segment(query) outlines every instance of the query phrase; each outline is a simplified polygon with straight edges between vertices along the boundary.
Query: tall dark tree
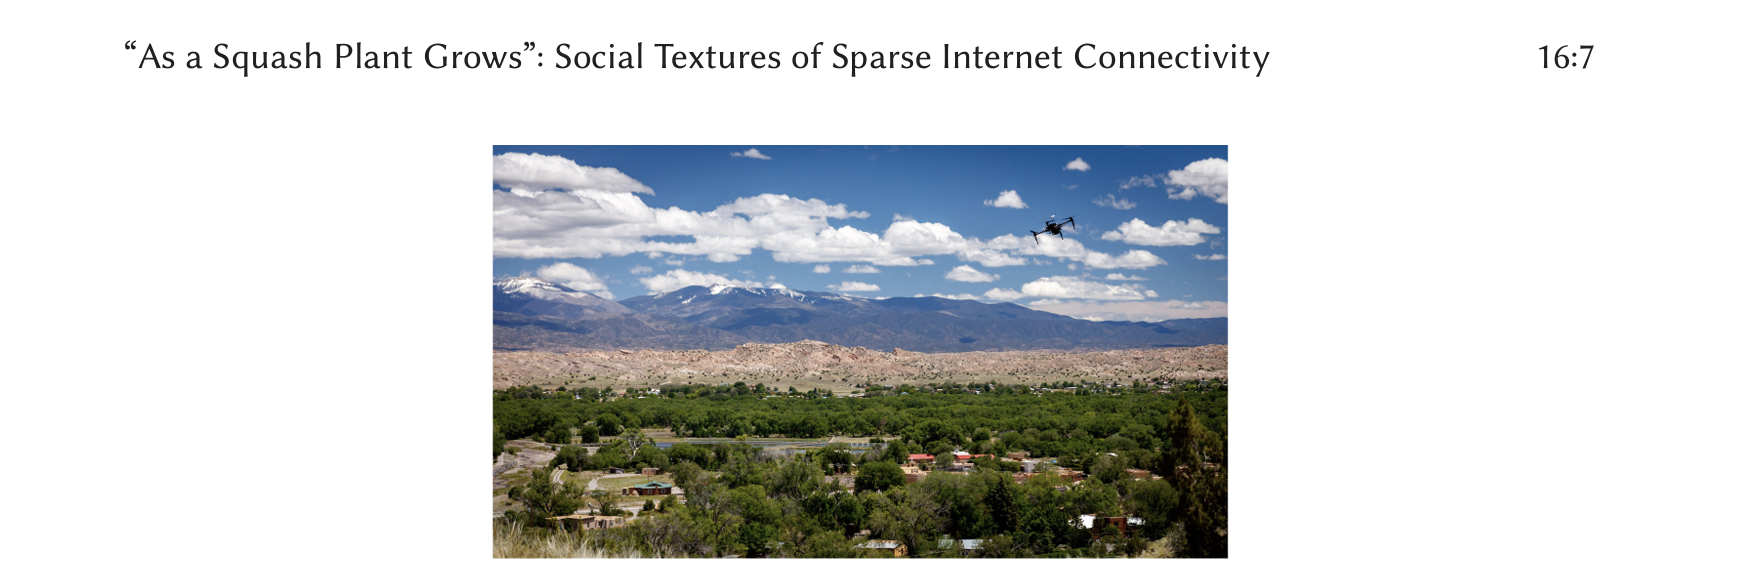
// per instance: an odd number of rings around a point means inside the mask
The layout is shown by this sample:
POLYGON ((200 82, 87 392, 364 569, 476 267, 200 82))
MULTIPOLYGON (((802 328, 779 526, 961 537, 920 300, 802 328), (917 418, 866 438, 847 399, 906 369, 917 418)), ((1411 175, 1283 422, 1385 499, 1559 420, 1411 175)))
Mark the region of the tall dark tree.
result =
POLYGON ((1227 557, 1227 479, 1225 443, 1222 438, 1206 429, 1192 406, 1182 394, 1177 404, 1168 416, 1165 448, 1161 461, 1160 472, 1174 487, 1177 497, 1176 519, 1185 538, 1185 546, 1179 554, 1186 557, 1227 557))
POLYGON ((990 477, 991 484, 985 498, 985 504, 988 509, 992 521, 998 531, 1006 533, 1018 530, 1020 512, 1019 495, 1015 484, 1011 477, 1005 474, 990 477))

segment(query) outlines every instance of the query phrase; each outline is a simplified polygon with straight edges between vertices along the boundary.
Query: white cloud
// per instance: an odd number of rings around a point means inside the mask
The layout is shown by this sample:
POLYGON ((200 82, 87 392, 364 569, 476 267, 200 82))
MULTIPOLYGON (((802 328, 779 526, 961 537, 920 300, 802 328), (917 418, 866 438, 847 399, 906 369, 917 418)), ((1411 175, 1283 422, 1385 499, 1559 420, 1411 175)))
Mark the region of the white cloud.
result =
POLYGON ((975 283, 982 282, 993 282, 1000 278, 1000 275, 987 273, 973 268, 968 265, 962 265, 952 269, 945 274, 946 279, 963 282, 975 283))
POLYGON ((755 248, 771 248, 770 240, 785 242, 791 238, 809 238, 815 233, 830 228, 827 219, 864 218, 869 214, 814 199, 803 200, 773 193, 738 199, 708 212, 652 208, 632 193, 612 193, 587 190, 535 192, 528 196, 497 190, 493 192, 494 255, 520 258, 621 256, 634 253, 700 255, 717 262, 729 262, 752 253, 755 248), (692 236, 692 242, 657 241, 651 237, 692 236))
POLYGON ((919 294, 913 296, 916 297, 937 297, 956 300, 974 300, 974 301, 983 299, 982 297, 972 294, 954 294, 937 293, 929 295, 919 294))
POLYGON ((536 272, 537 277, 568 288, 593 294, 606 299, 614 298, 602 278, 586 269, 570 263, 560 262, 539 268, 536 272))
POLYGON ((1143 277, 1134 275, 1128 276, 1121 273, 1110 273, 1105 278, 1105 280, 1136 281, 1146 281, 1149 280, 1143 277))
POLYGON ((1079 157, 1065 165, 1064 170, 1072 170, 1085 172, 1090 170, 1091 166, 1079 157))
POLYGON ((1131 284, 1117 285, 1083 280, 1078 277, 1067 276, 1041 278, 1023 285, 1020 291, 1022 296, 1063 299, 1112 300, 1139 300, 1158 295, 1153 291, 1147 290, 1141 285, 1131 284))
POLYGON ((1119 190, 1127 190, 1133 187, 1148 186, 1153 186, 1156 182, 1156 177, 1148 175, 1127 178, 1119 182, 1119 190))
POLYGON ((1019 195, 1015 190, 1007 190, 999 193, 999 198, 992 200, 984 200, 983 205, 1001 208, 1023 209, 1028 208, 1019 195))
MULTIPOLYGON (((1089 250, 1077 239, 1042 238, 1037 242, 1027 236, 1008 235, 987 239, 969 238, 940 223, 916 221, 900 214, 880 235, 849 226, 832 226, 831 220, 869 217, 869 213, 815 199, 799 199, 775 193, 740 198, 709 211, 651 207, 633 192, 614 192, 588 188, 529 190, 546 184, 527 176, 520 193, 493 189, 494 255, 499 258, 593 258, 642 254, 675 267, 685 265, 685 257, 721 263, 737 261, 759 251, 769 251, 775 261, 823 264, 842 262, 874 267, 934 265, 928 256, 951 255, 976 267, 1024 266, 1035 256, 1048 257, 1062 263, 1084 263, 1096 269, 1138 269, 1166 263, 1146 250, 1114 255, 1089 250)), ((540 158, 546 164, 561 162, 582 169, 564 158, 540 158)), ((615 181, 587 187, 618 187, 615 181)), ((647 189, 629 178, 631 185, 647 189)))
POLYGON ((1209 197, 1222 204, 1227 204, 1228 188, 1228 163, 1225 159, 1211 158, 1189 163, 1184 170, 1174 170, 1169 172, 1165 180, 1169 187, 1167 191, 1170 199, 1190 199, 1197 195, 1209 197))
POLYGON ((1125 254, 1115 256, 1097 252, 1088 252, 1082 260, 1089 267, 1097 269, 1129 269, 1138 270, 1166 264, 1165 260, 1147 251, 1141 250, 1131 250, 1125 254))
POLYGON ((642 265, 637 265, 629 269, 630 274, 644 274, 651 273, 654 268, 642 265))
POLYGON ((1012 289, 993 288, 982 295, 989 299, 1004 301, 1012 301, 1027 296, 1020 292, 1012 289))
POLYGON ((862 282, 845 281, 839 284, 829 285, 827 288, 832 291, 845 292, 863 292, 880 291, 880 286, 862 282))
POLYGON ((831 272, 831 268, 829 265, 821 264, 816 266, 811 270, 815 273, 823 274, 831 272))
POLYGON ((961 260, 969 262, 976 262, 986 267, 991 268, 1003 266, 1017 266, 1027 264, 1027 259, 1014 256, 1002 251, 990 249, 977 249, 959 252, 958 256, 961 260))
POLYGON ((1115 241, 1122 240, 1127 243, 1140 245, 1161 246, 1195 245, 1205 242, 1203 234, 1216 234, 1221 232, 1220 228, 1196 218, 1191 218, 1186 222, 1169 220, 1159 227, 1150 225, 1135 217, 1130 221, 1122 224, 1115 230, 1100 235, 1103 240, 1115 241))
POLYGON ((771 157, 761 154, 758 149, 752 148, 742 152, 734 152, 729 154, 734 157, 739 157, 763 160, 770 160, 771 157))
POLYGON ((711 273, 690 271, 681 269, 676 269, 655 276, 638 279, 652 293, 658 293, 667 292, 690 286, 709 286, 722 285, 757 288, 766 287, 762 282, 731 279, 725 276, 711 273))
POLYGON ((516 153, 507 153, 493 157, 492 181, 520 195, 528 195, 548 189, 583 190, 603 192, 655 193, 650 188, 614 168, 600 168, 577 165, 574 161, 560 156, 516 153))
POLYGON ((1220 301, 1201 301, 1191 302, 1176 300, 1162 301, 1059 301, 1055 303, 1035 304, 1034 309, 1082 319, 1118 321, 1142 321, 1157 322, 1169 319, 1227 317, 1227 303, 1220 301))
POLYGON ((882 272, 877 268, 870 265, 852 265, 846 268, 841 272, 851 274, 876 274, 882 272))
POLYGON ((1117 198, 1112 194, 1108 193, 1101 198, 1093 199, 1093 203, 1102 207, 1107 207, 1120 210, 1128 210, 1137 207, 1135 203, 1125 199, 1117 198))
POLYGON ((1199 260, 1225 260, 1226 256, 1222 254, 1212 254, 1207 256, 1205 255, 1198 254, 1193 256, 1199 260))

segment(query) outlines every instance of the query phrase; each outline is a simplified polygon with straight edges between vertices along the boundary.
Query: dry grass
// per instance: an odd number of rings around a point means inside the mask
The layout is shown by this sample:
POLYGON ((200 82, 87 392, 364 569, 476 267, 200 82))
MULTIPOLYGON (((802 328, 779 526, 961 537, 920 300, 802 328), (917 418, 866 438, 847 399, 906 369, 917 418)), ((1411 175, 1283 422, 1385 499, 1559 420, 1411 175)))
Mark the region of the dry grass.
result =
POLYGON ((621 558, 641 558, 640 552, 618 553, 595 545, 592 531, 572 533, 563 531, 527 528, 516 522, 512 523, 496 523, 494 529, 493 558, 591 558, 598 559, 621 558))

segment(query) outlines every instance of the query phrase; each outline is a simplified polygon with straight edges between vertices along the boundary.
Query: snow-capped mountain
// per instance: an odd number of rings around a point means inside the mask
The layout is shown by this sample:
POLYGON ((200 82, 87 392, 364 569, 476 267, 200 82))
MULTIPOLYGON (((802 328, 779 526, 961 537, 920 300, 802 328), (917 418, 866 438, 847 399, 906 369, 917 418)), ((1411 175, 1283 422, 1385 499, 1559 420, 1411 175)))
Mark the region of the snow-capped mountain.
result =
POLYGON ((633 315, 633 311, 616 302, 540 279, 531 277, 514 277, 494 281, 494 310, 532 316, 545 316, 569 319, 587 319, 633 315))
POLYGON ((1227 344, 1227 318, 1175 320, 1158 323, 1089 321, 1035 310, 1011 303, 989 303, 933 297, 873 299, 840 294, 773 288, 691 286, 669 292, 633 297, 614 302, 530 277, 496 281, 495 336, 497 349, 607 349, 611 348, 726 349, 748 342, 783 343, 809 339, 842 345, 930 352, 1031 349, 1096 349, 1227 344))

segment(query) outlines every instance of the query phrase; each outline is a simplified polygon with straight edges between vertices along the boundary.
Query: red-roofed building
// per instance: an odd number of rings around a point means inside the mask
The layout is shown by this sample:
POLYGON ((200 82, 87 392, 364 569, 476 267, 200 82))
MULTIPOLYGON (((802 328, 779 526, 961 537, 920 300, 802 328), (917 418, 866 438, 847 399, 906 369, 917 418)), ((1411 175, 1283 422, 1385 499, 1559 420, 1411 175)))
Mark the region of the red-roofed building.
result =
POLYGON ((910 454, 908 457, 909 461, 915 462, 926 461, 934 461, 934 456, 926 454, 910 454))

